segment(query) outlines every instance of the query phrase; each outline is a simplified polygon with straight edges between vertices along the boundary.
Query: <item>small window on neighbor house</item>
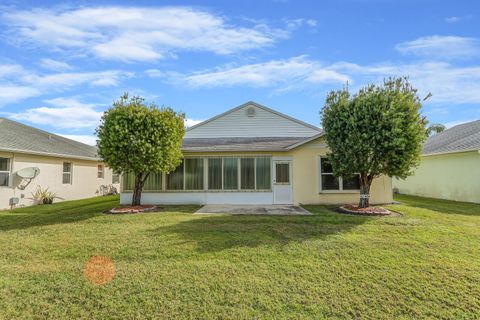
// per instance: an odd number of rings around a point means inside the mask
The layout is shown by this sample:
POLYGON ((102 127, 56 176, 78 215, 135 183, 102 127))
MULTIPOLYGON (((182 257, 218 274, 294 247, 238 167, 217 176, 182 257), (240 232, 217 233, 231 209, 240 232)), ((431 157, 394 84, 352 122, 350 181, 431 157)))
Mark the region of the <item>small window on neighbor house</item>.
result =
POLYGON ((102 165, 97 165, 97 178, 104 178, 104 166, 102 165))
POLYGON ((65 184, 71 184, 72 180, 72 163, 64 162, 63 164, 63 168, 62 183, 65 184))
POLYGON ((120 175, 117 173, 112 173, 112 184, 116 184, 120 183, 120 175))
POLYGON ((360 184, 359 175, 357 174, 351 177, 345 178, 347 177, 338 177, 334 176, 333 172, 333 168, 331 164, 327 158, 320 158, 321 178, 321 189, 326 191, 331 190, 336 190, 340 191, 345 190, 360 190, 360 184))
POLYGON ((0 158, 0 186, 9 186, 10 172, 10 159, 8 158, 0 158))

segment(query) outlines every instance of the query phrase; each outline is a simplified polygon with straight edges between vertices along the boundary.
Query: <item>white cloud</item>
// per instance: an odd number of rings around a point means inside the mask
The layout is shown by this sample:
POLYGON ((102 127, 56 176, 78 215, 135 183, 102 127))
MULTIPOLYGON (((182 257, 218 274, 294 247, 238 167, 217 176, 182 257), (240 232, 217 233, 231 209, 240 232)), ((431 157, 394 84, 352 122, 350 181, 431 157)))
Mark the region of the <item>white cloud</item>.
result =
POLYGON ((103 113, 96 110, 96 106, 93 104, 86 104, 72 98, 55 98, 57 99, 45 100, 45 102, 51 107, 40 107, 28 109, 24 111, 9 115, 13 119, 26 121, 35 124, 46 125, 60 129, 70 129, 93 128, 97 126, 103 113))
POLYGON ((186 120, 185 118, 185 127, 187 127, 188 128, 200 123, 204 121, 205 120, 196 120, 187 118, 186 120))
POLYGON ((52 88, 63 89, 84 84, 88 84, 94 86, 115 86, 123 79, 133 76, 133 73, 117 70, 106 70, 108 71, 90 72, 66 73, 58 73, 43 75, 32 74, 26 75, 21 78, 22 81, 29 83, 38 87, 54 89, 52 88))
POLYGON ((412 41, 409 41, 397 44, 395 48, 402 54, 410 54, 424 57, 444 59, 467 58, 480 55, 480 50, 479 41, 473 38, 454 36, 444 36, 432 35, 434 36, 421 37, 412 41))
POLYGON ((90 145, 95 146, 96 144, 97 137, 93 135, 83 135, 65 134, 61 134, 57 133, 57 135, 73 140, 84 143, 90 145))
POLYGON ((155 78, 163 77, 166 74, 161 71, 162 70, 156 69, 149 69, 145 71, 145 74, 150 77, 155 78))
POLYGON ((13 85, 5 84, 7 85, 0 84, 0 106, 6 105, 6 104, 18 101, 38 95, 42 93, 37 89, 33 87, 25 86, 13 85))
POLYGON ((222 16, 201 9, 185 7, 154 7, 150 8, 105 6, 54 10, 36 9, 21 11, 9 11, 3 14, 3 19, 11 32, 15 33, 20 39, 55 49, 71 49, 90 53, 106 59, 129 61, 144 61, 161 59, 173 51, 206 51, 218 54, 230 54, 271 45, 279 38, 286 37, 289 32, 270 28, 264 24, 258 24, 247 27, 234 26, 222 16))
POLYGON ((290 86, 306 82, 311 83, 342 83, 349 80, 349 77, 334 70, 329 70, 323 67, 317 62, 310 60, 305 56, 300 56, 284 60, 272 60, 267 62, 243 65, 241 66, 228 66, 212 70, 207 70, 186 75, 171 73, 169 76, 179 82, 195 88, 202 87, 223 87, 238 86, 263 87, 274 87, 282 85, 290 86))
POLYGON ((450 16, 452 17, 448 17, 444 19, 446 21, 444 22, 451 23, 455 23, 461 20, 461 18, 457 16, 450 16))
POLYGON ((306 24, 311 27, 316 27, 317 25, 317 21, 313 19, 308 19, 307 21, 306 19, 306 24))
POLYGON ((41 95, 53 92, 61 92, 81 85, 98 86, 116 86, 123 80, 132 77, 133 73, 120 70, 110 70, 94 72, 67 72, 40 74, 34 71, 28 70, 17 64, 0 64, 0 106, 10 103, 18 102, 24 99, 41 95))
POLYGON ((363 66, 351 63, 337 63, 329 67, 343 74, 348 74, 358 84, 364 84, 372 82, 380 82, 384 78, 392 76, 408 76, 413 85, 419 89, 419 93, 422 97, 430 92, 434 95, 427 101, 442 104, 453 104, 480 103, 480 66, 457 67, 445 62, 418 62, 420 63, 402 64, 387 64, 369 65, 363 66))
POLYGON ((52 59, 46 58, 40 60, 40 64, 43 68, 55 71, 64 71, 74 69, 68 63, 52 59))

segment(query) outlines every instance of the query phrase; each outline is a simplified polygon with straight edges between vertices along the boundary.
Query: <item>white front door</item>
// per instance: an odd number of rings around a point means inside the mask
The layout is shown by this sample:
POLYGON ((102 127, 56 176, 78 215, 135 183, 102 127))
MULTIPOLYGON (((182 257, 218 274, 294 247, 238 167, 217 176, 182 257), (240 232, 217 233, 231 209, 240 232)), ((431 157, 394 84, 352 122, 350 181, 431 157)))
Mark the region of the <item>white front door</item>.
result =
POLYGON ((273 186, 274 200, 274 204, 293 204, 293 196, 292 179, 291 160, 273 160, 273 186))

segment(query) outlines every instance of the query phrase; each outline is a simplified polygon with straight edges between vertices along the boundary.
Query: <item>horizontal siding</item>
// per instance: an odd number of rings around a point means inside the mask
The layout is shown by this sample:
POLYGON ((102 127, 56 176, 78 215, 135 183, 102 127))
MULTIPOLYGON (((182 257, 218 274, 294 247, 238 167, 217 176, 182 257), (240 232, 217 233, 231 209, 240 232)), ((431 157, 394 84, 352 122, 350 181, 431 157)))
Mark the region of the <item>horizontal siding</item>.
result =
POLYGON ((246 106, 221 117, 192 129, 186 133, 185 138, 205 138, 228 137, 308 137, 319 133, 319 131, 299 123, 263 109, 252 105, 246 106), (247 117, 246 110, 251 107, 255 108, 256 113, 254 117, 247 117))

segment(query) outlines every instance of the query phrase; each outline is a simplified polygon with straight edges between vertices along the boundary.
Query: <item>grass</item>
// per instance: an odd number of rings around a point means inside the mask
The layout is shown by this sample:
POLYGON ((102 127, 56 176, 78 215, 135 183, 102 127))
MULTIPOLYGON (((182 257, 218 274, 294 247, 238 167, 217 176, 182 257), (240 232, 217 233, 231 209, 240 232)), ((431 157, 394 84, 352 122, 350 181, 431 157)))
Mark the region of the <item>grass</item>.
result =
POLYGON ((480 205, 404 196, 397 196, 402 204, 389 207, 404 214, 400 217, 386 218, 349 216, 335 213, 322 206, 305 206, 314 216, 194 216, 195 206, 169 206, 167 212, 132 215, 107 215, 100 213, 118 204, 118 197, 105 197, 25 208, 0 213, 0 318, 57 319, 132 319, 136 318, 235 319, 269 318, 282 319, 362 318, 366 319, 413 318, 476 319, 480 313, 480 205), (115 263, 116 275, 113 281, 103 286, 95 286, 85 279, 83 271, 87 260, 94 255, 106 256, 115 263))

